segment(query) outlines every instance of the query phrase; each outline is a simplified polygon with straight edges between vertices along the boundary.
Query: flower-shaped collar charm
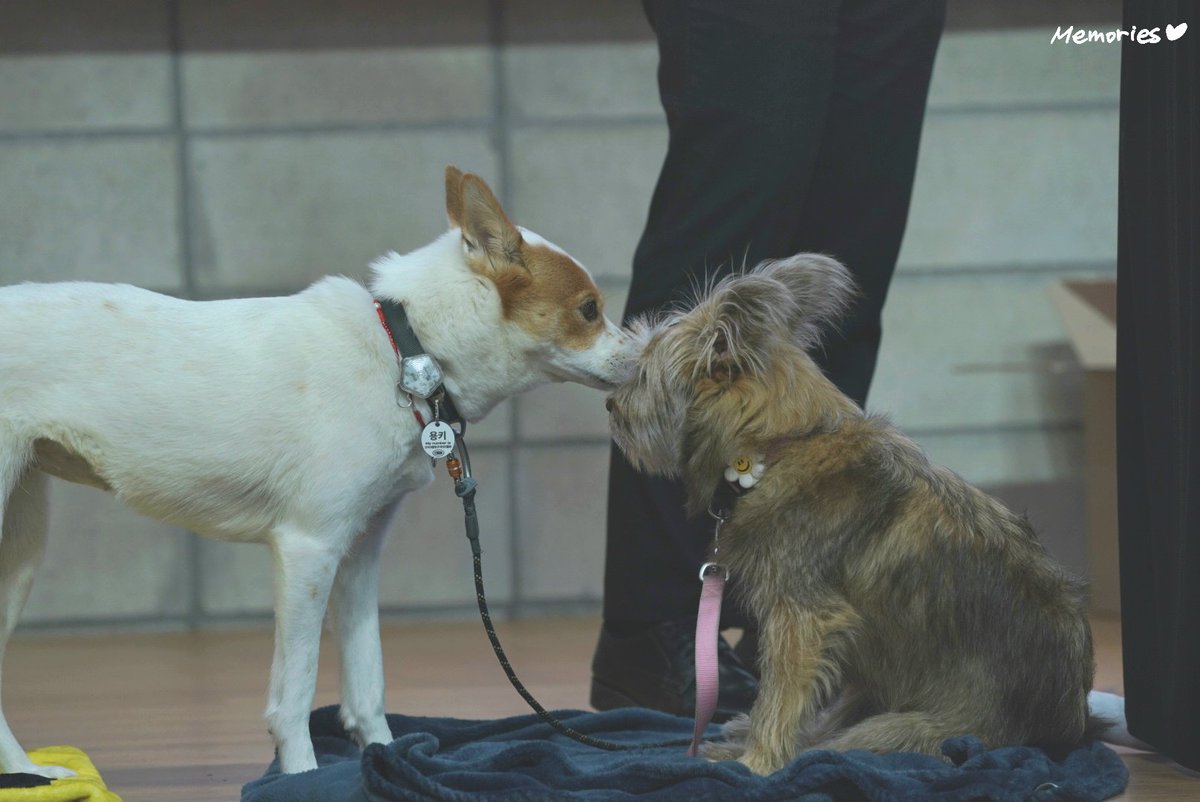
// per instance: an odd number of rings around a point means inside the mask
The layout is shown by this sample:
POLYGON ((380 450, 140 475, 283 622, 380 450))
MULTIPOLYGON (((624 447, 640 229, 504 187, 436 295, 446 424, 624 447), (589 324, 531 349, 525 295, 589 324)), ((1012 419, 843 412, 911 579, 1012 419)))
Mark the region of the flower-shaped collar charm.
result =
POLYGON ((748 489, 756 484, 765 471, 765 455, 760 454, 744 455, 737 457, 733 464, 726 468, 724 474, 725 480, 731 483, 737 483, 741 488, 748 489))

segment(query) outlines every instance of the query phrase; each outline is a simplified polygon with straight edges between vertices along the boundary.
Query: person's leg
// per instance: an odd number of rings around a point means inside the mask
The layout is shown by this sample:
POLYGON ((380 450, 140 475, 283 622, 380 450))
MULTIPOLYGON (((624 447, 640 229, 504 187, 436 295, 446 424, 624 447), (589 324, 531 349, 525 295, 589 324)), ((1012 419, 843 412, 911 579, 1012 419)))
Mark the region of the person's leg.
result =
MULTIPOLYGON (((836 2, 749 2, 652 0, 646 4, 660 49, 659 84, 670 132, 668 151, 650 206, 647 224, 635 254, 626 319, 683 299, 704 273, 722 273, 767 257, 788 255, 798 230, 798 214, 819 144, 832 75, 836 2)), ((684 520, 681 493, 674 483, 638 475, 614 449, 609 489, 608 545, 604 613, 607 621, 656 621, 694 616, 699 590, 697 572, 711 536, 711 519, 684 520)))
POLYGON ((895 267, 907 218, 932 67, 943 24, 946 0, 846 0, 841 8, 834 78, 822 143, 800 216, 799 237, 791 243, 794 249, 827 253, 844 262, 854 275, 861 293, 846 319, 826 335, 822 349, 813 355, 834 383, 861 406, 865 406, 880 344, 882 309, 895 267))
MULTIPOLYGON (((786 0, 729 3, 724 0, 648 0, 645 8, 658 37, 660 55, 659 84, 670 133, 667 155, 651 202, 647 224, 635 254, 626 319, 682 299, 707 274, 719 274, 768 257, 788 255, 796 235, 799 210, 818 149, 832 73, 837 0, 802 3, 786 0)), ((711 518, 684 519, 682 494, 676 483, 637 474, 614 448, 610 472, 604 612, 605 624, 593 663, 592 705, 602 709, 633 703, 686 715, 694 703, 694 675, 690 667, 699 584, 697 574, 712 535, 711 518)), ((720 655, 721 687, 718 720, 750 707, 756 682, 722 641, 720 655)), ((727 608, 725 623, 738 624, 741 617, 727 608)))
MULTIPOLYGON (((671 130, 669 152, 652 201, 647 228, 637 250, 627 316, 643 313, 684 297, 699 275, 804 250, 826 251, 843 259, 855 274, 864 295, 837 335, 832 333, 818 359, 837 384, 861 405, 865 400, 879 344, 879 317, 905 222, 928 83, 944 10, 944 1, 856 0, 807 5, 803 20, 790 2, 769 10, 777 14, 745 39, 763 38, 746 48, 736 42, 746 21, 714 20, 676 3, 648 5, 663 54, 659 80, 671 130), (696 34, 697 27, 723 42, 711 46, 696 34)), ((681 490, 674 483, 638 475, 614 449, 610 479, 604 620, 615 630, 694 615, 699 588, 696 575, 712 534, 710 519, 684 520, 681 490)), ((756 4, 742 4, 738 15, 765 11, 756 4)), ((726 623, 746 623, 738 611, 727 611, 726 623)))

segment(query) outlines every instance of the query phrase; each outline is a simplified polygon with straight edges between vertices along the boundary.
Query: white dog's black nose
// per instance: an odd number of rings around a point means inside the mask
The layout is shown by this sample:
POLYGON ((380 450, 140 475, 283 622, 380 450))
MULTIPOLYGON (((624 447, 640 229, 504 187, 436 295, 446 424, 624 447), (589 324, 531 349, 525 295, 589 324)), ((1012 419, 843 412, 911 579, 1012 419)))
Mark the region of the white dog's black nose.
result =
POLYGON ((605 405, 606 411, 611 412, 613 411, 615 404, 613 399, 611 396, 605 399, 605 405))

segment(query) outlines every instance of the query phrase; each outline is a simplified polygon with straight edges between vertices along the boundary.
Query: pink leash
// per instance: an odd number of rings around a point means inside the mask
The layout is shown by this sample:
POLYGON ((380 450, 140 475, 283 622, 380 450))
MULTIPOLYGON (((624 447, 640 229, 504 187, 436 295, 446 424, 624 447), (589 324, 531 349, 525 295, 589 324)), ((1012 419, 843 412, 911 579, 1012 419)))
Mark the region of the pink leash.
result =
POLYGON ((728 577, 727 569, 718 563, 710 562, 703 565, 700 571, 700 577, 703 583, 698 610, 695 640, 695 667, 696 689, 695 721, 692 741, 688 751, 688 757, 695 757, 703 735, 716 710, 719 692, 718 652, 717 648, 723 591, 728 577))

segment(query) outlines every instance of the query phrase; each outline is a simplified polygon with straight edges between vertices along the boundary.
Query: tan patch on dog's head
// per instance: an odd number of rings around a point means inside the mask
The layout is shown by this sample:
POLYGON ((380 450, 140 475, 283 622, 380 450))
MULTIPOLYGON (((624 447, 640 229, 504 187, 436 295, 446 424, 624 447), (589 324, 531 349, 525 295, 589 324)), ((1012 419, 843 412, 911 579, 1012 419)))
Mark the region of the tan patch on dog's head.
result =
POLYGON ((448 165, 446 172, 446 207, 451 225, 461 228, 467 263, 474 272, 492 281, 499 291, 504 318, 514 322, 537 340, 554 342, 573 350, 584 350, 592 345, 605 328, 603 296, 586 271, 571 257, 535 235, 524 236, 508 217, 488 185, 477 176, 448 165))
POLYGON ((583 350, 589 347, 605 328, 603 296, 585 270, 568 255, 547 244, 535 244, 523 239, 520 253, 530 278, 526 282, 514 282, 500 290, 506 318, 513 320, 536 339, 555 341, 572 350, 583 350))

